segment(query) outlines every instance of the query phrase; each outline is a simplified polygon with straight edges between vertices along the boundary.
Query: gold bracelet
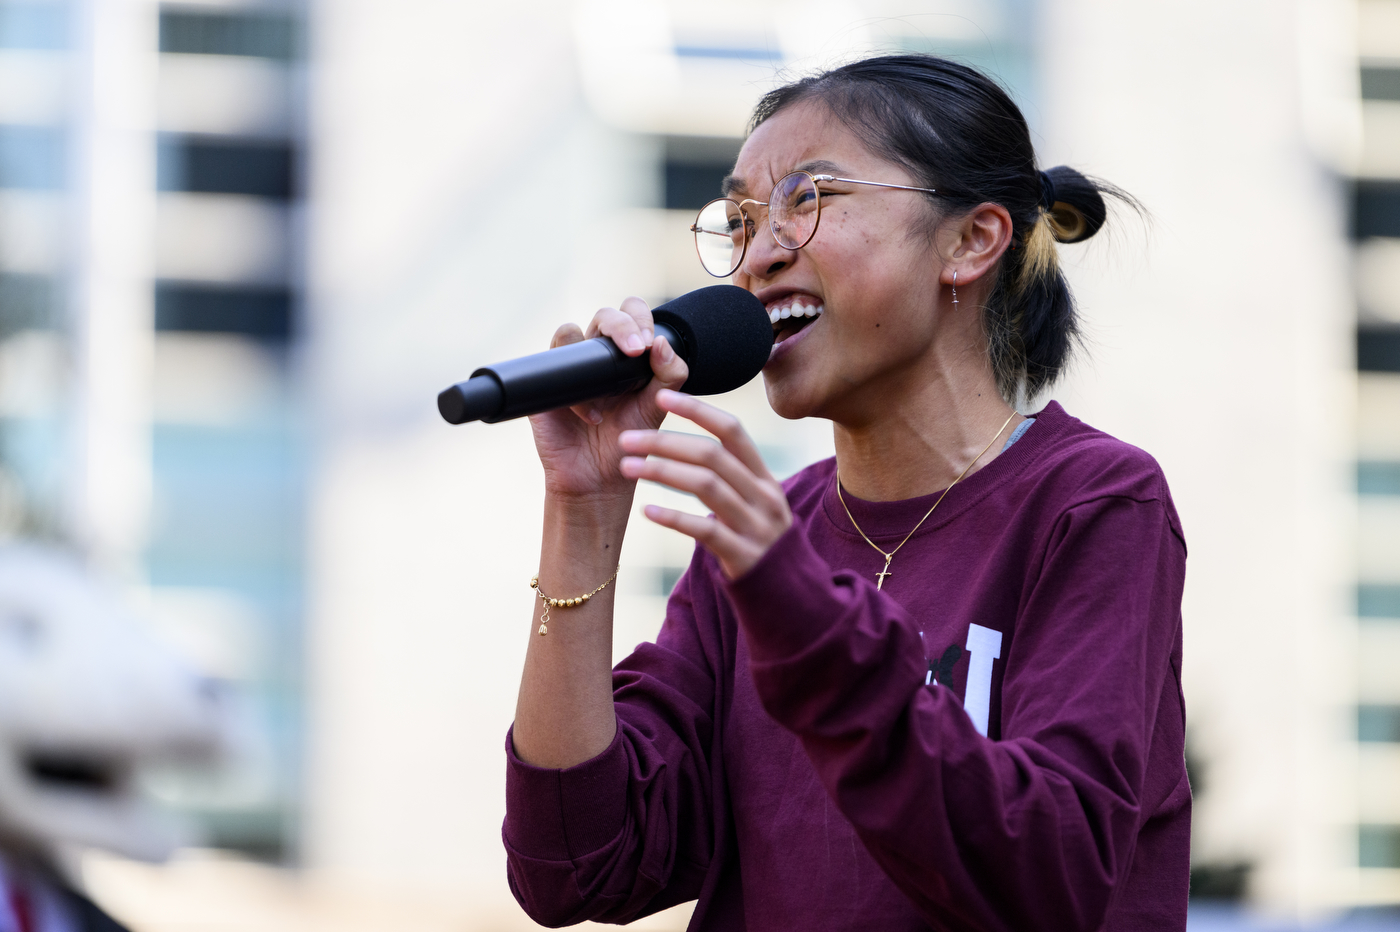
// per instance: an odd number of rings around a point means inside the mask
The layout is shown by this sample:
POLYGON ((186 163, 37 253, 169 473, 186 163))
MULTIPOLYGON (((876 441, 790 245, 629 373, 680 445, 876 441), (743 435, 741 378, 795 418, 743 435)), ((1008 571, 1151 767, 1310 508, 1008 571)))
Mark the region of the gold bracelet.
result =
POLYGON ((590 592, 580 596, 568 599, 557 599, 549 597, 540 588, 538 576, 532 577, 530 587, 535 590, 538 596, 545 604, 540 620, 538 635, 543 636, 547 634, 547 625, 550 619, 550 611, 551 607, 564 608, 575 607, 585 603, 617 578, 620 571, 620 564, 611 577, 602 584, 590 592))

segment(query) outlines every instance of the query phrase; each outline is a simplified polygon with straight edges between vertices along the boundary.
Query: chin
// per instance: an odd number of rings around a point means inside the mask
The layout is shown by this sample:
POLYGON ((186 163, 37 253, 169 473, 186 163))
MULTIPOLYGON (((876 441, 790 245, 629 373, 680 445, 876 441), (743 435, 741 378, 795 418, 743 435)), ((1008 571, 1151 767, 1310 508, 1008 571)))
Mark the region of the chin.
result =
POLYGON ((784 377, 774 378, 766 370, 763 374, 766 394, 769 404, 773 411, 785 419, 794 420, 819 415, 819 406, 811 386, 800 385, 800 379, 791 374, 784 377))

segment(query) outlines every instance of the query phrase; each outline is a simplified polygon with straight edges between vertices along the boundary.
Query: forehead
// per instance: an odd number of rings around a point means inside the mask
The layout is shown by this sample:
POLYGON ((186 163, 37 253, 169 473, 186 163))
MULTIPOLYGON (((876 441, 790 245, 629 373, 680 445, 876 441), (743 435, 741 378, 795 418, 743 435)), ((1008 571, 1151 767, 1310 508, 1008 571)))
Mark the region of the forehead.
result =
POLYGON ((729 192, 749 196, 766 196, 773 184, 784 175, 815 162, 827 163, 816 170, 845 174, 865 180, 878 180, 902 183, 906 174, 877 155, 819 101, 803 101, 786 108, 767 120, 754 131, 745 142, 726 186, 729 192), (863 179, 858 172, 880 172, 881 178, 863 179), (889 177, 894 170, 899 177, 889 177))

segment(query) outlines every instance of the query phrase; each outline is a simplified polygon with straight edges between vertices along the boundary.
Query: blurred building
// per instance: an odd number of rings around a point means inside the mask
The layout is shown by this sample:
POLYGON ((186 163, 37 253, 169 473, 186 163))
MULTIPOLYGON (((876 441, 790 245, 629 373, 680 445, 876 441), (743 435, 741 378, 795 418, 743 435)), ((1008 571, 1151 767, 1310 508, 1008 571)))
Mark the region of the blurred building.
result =
POLYGON ((168 788, 174 802, 198 813, 213 843, 280 857, 293 851, 300 797, 303 529, 308 438, 296 368, 302 247, 300 158, 303 149, 304 29, 299 4, 268 2, 159 6, 157 88, 152 475, 152 518, 144 559, 157 620, 184 627, 186 642, 226 677, 246 685, 264 729, 261 747, 212 781, 168 788))
MULTIPOLYGON (((542 0, 529 4, 259 0, 0 0, 0 532, 70 540, 134 586, 154 621, 255 701, 262 743, 222 773, 165 775, 151 792, 201 819, 213 843, 304 866, 365 896, 404 897, 506 927, 525 926, 502 881, 502 750, 527 641, 540 522, 540 476, 525 423, 449 428, 435 414, 434 395, 481 363, 541 349, 557 325, 634 294, 654 303, 706 284, 686 227, 732 165, 752 103, 773 84, 817 66, 876 51, 919 50, 954 56, 1001 78, 1027 113, 1043 160, 1102 175, 1141 198, 1151 219, 1120 216, 1112 235, 1063 251, 1086 316, 1089 352, 1057 395, 1073 413, 1155 454, 1172 483, 1190 544, 1185 681, 1198 808, 1193 860, 1204 888, 1294 914, 1400 901, 1400 59, 1400 0, 1201 0, 1127 5, 1098 0, 842 0, 681 3, 670 0, 542 0)), ((683 539, 637 520, 622 555, 615 654, 652 635, 690 550, 683 539)), ((775 472, 786 474, 831 451, 828 425, 776 419, 756 383, 719 400, 744 418, 775 472)), ((641 501, 685 501, 648 486, 641 501)))
POLYGON ((63 391, 67 347, 64 332, 63 286, 67 173, 65 163, 65 129, 69 114, 66 76, 68 39, 66 9, 48 4, 6 5, 0 8, 0 134, 0 332, 3 336, 3 480, 3 520, 6 533, 50 533, 59 524, 62 498, 60 397, 63 391))
POLYGON ((1358 578, 1356 604, 1359 621, 1356 724, 1359 795, 1357 853, 1366 897, 1400 899, 1400 3, 1365 0, 1360 7, 1358 38, 1363 143, 1358 166, 1352 215, 1356 244, 1354 261, 1358 316, 1356 353, 1358 374, 1357 464, 1358 520, 1358 578))
POLYGON ((1382 368, 1394 369, 1393 335, 1376 319, 1375 282, 1400 282, 1400 268, 1376 260, 1397 228, 1385 174, 1395 172, 1391 104, 1374 99, 1396 62, 1400 6, 1389 0, 1210 5, 1115 10, 1094 1, 1056 3, 1045 43, 1050 148, 1056 159, 1078 159, 1137 194, 1156 215, 1146 260, 1116 254, 1090 263, 1079 281, 1099 350, 1066 388, 1075 410, 1154 453, 1167 468, 1190 542, 1186 606, 1189 747, 1197 776, 1193 864, 1216 893, 1242 892, 1257 905, 1299 914, 1400 901, 1396 830, 1400 783, 1392 721, 1400 673, 1393 585, 1400 567, 1392 489, 1382 482, 1396 456, 1400 401, 1382 368), (1359 331, 1352 268, 1362 270, 1359 331))
POLYGON ((153 621, 217 675, 242 685, 261 728, 249 755, 216 774, 169 774, 152 784, 152 792, 199 819, 211 843, 278 853, 288 844, 299 791, 302 535, 306 441, 294 368, 300 253, 298 156, 302 139, 301 14, 285 4, 157 4, 140 0, 0 2, 0 422, 0 522, 5 533, 38 536, 77 547, 104 569, 128 581, 153 621))

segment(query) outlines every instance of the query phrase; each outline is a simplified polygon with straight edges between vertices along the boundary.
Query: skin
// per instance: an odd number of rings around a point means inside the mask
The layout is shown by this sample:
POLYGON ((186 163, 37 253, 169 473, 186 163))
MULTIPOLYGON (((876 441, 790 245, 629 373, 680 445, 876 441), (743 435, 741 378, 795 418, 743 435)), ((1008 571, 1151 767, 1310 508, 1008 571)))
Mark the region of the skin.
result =
MULTIPOLYGON (((777 345, 763 374, 770 405, 785 418, 822 417, 832 421, 842 486, 848 494, 874 501, 901 500, 947 488, 990 441, 1006 436, 1020 420, 997 392, 978 311, 991 289, 999 261, 1011 242, 1011 217, 1000 205, 984 204, 962 215, 940 217, 931 236, 928 223, 936 211, 925 194, 826 182, 817 235, 798 251, 775 243, 763 208, 748 208, 758 230, 733 281, 769 303, 793 292, 826 308, 821 318, 777 345), (959 305, 951 304, 955 273, 959 305)), ((697 495, 713 518, 648 505, 646 518, 692 537, 714 554, 729 579, 746 574, 793 523, 784 494, 735 416, 674 390, 687 378, 686 365, 652 332, 650 310, 637 298, 597 312, 585 331, 567 324, 555 333, 552 347, 606 334, 631 356, 649 351, 656 378, 642 393, 534 416, 530 420, 546 477, 545 521, 539 576, 544 592, 558 598, 590 591, 614 571, 639 478, 697 495), (683 417, 709 432, 716 440, 658 430, 667 413, 683 417)), ((552 769, 576 765, 606 750, 617 731, 610 672, 614 585, 581 606, 553 611, 548 637, 535 637, 540 603, 536 603, 513 733, 515 752, 525 762, 552 769)), ((874 153, 814 100, 793 105, 764 122, 746 141, 731 177, 733 198, 765 200, 777 179, 797 168, 868 181, 919 186, 920 180, 874 153)), ((994 460, 1001 446, 995 441, 968 474, 994 460)))

